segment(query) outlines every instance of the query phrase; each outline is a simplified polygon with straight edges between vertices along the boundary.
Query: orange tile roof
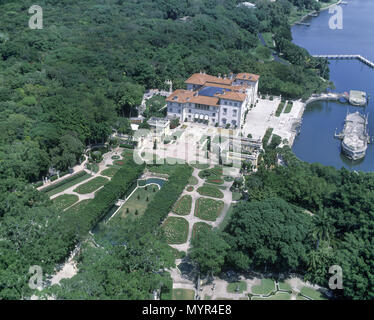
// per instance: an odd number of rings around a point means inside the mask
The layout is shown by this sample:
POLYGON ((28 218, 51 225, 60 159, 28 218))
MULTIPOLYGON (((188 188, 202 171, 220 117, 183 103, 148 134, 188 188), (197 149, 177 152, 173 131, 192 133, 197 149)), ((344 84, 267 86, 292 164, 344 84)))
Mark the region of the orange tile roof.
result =
POLYGON ((260 76, 255 74, 245 73, 240 73, 235 76, 235 79, 244 80, 248 80, 256 82, 259 80, 260 76))
POLYGON ((218 107, 219 98, 217 97, 213 97, 197 95, 196 96, 196 92, 191 91, 187 90, 177 89, 165 100, 169 102, 187 103, 188 102, 213 106, 217 105, 218 107))
POLYGON ((213 106, 217 106, 218 107, 219 98, 217 97, 202 96, 198 95, 191 98, 190 102, 200 104, 213 106))
POLYGON ((230 91, 232 92, 226 92, 222 94, 216 96, 222 99, 225 99, 239 101, 245 101, 246 97, 246 94, 237 92, 230 91))
POLYGON ((207 82, 206 82, 204 86, 205 87, 209 86, 210 87, 216 87, 228 89, 233 91, 237 91, 244 90, 244 91, 248 89, 248 86, 242 86, 234 85, 236 86, 230 85, 224 85, 215 83, 207 82))
POLYGON ((217 83, 220 84, 231 85, 232 81, 233 80, 226 78, 227 79, 221 78, 220 78, 206 74, 200 73, 195 73, 186 80, 185 83, 188 84, 203 85, 207 82, 217 83))
POLYGON ((185 103, 190 99, 193 97, 194 94, 195 93, 189 90, 177 89, 165 100, 168 102, 174 102, 185 103))

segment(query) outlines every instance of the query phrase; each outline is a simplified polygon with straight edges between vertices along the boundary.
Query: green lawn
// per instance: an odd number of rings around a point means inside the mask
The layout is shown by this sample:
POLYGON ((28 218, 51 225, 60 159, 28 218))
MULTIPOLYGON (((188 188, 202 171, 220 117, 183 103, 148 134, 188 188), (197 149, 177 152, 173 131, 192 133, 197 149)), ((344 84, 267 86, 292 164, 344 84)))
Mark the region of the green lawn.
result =
POLYGON ((109 177, 113 177, 120 168, 117 166, 112 166, 102 171, 101 174, 102 175, 109 177))
POLYGON ((244 281, 239 281, 241 282, 237 282, 229 283, 227 286, 227 292, 230 293, 242 293, 247 290, 247 283, 244 281))
POLYGON ((289 291, 292 290, 291 285, 284 281, 280 281, 279 284, 279 289, 281 290, 285 290, 289 291))
POLYGON ((175 171, 176 167, 176 165, 174 164, 166 164, 168 163, 161 165, 149 166, 148 169, 149 171, 154 173, 169 174, 169 175, 173 173, 175 171))
POLYGON ((310 298, 314 300, 326 300, 326 299, 322 293, 318 291, 307 287, 303 287, 300 292, 301 294, 310 298))
POLYGON ((53 203, 56 208, 60 210, 63 210, 71 206, 79 200, 79 197, 75 195, 69 194, 64 194, 66 195, 62 195, 54 199, 53 198, 53 203))
POLYGON ((196 177, 192 176, 189 178, 188 184, 193 185, 199 184, 198 183, 198 179, 196 177))
POLYGON ((190 289, 173 289, 172 300, 194 300, 195 295, 195 291, 190 289))
POLYGON ((85 183, 74 189, 74 192, 76 192, 80 194, 86 194, 94 192, 96 190, 105 184, 109 181, 107 178, 101 177, 97 177, 85 183))
POLYGON ((150 185, 146 187, 138 187, 132 195, 123 205, 120 209, 118 213, 121 217, 126 218, 133 218, 138 217, 143 215, 146 209, 149 202, 152 201, 157 192, 153 192, 154 189, 159 190, 157 185, 150 185), (147 200, 148 197, 148 202, 147 200))
POLYGON ((269 296, 271 297, 258 297, 254 296, 250 299, 253 300, 289 300, 291 299, 291 295, 289 293, 283 292, 278 292, 274 295, 269 296))
POLYGON ((175 213, 181 215, 186 215, 190 214, 191 210, 192 202, 192 196, 188 195, 185 195, 177 201, 174 206, 172 210, 175 213))
POLYGON ((293 106, 293 102, 292 101, 288 101, 288 103, 286 107, 283 112, 284 113, 290 113, 290 110, 291 112, 293 106))
POLYGON ((189 164, 194 168, 195 168, 199 170, 203 170, 209 168, 209 164, 203 163, 197 163, 195 164, 189 164))
POLYGON ((271 279, 261 279, 261 284, 256 286, 252 286, 251 291, 254 294, 260 294, 264 295, 269 294, 274 290, 275 290, 275 282, 271 279))
POLYGON ((203 220, 214 221, 219 217, 224 206, 224 202, 206 198, 200 198, 196 200, 195 209, 195 216, 196 216, 203 220))
POLYGON ((239 192, 232 192, 232 200, 235 201, 240 200, 242 196, 243 195, 239 192))
POLYGON ((285 102, 280 102, 280 103, 276 111, 275 116, 278 117, 279 117, 283 110, 285 102))
POLYGON ((64 181, 64 179, 52 187, 54 188, 50 190, 45 193, 50 197, 67 189, 77 184, 86 180, 92 176, 86 173, 85 173, 81 176, 77 176, 75 179, 74 176, 70 177, 74 179, 71 180, 68 178, 66 178, 70 180, 64 181))
POLYGON ((186 242, 188 237, 188 233, 189 225, 188 221, 181 217, 168 217, 164 223, 163 226, 167 241, 170 244, 182 244, 186 242))
POLYGON ((200 195, 207 196, 208 196, 221 199, 224 198, 224 195, 217 187, 205 184, 203 186, 198 188, 197 191, 200 195))
POLYGON ((266 44, 269 48, 273 48, 274 47, 273 42, 273 34, 269 32, 266 32, 262 33, 262 34, 266 44))
POLYGON ((199 236, 200 233, 205 232, 212 229, 212 225, 211 227, 209 224, 202 222, 196 222, 193 227, 192 236, 193 239, 199 236))
POLYGON ((88 200, 83 200, 79 202, 67 210, 66 212, 75 214, 79 214, 80 210, 85 207, 89 203, 93 200, 91 199, 86 199, 88 200))

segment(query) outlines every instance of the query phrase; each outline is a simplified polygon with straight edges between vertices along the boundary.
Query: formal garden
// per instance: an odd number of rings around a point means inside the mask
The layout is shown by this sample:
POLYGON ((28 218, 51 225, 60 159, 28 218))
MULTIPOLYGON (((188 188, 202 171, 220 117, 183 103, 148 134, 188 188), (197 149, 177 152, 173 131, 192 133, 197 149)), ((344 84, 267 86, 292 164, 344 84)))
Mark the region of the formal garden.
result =
POLYGON ((64 194, 53 199, 53 203, 55 207, 59 210, 63 210, 71 206, 79 200, 79 198, 77 195, 69 194, 64 194))
POLYGON ((154 198, 159 189, 158 185, 153 184, 142 187, 138 187, 127 200, 122 206, 119 210, 118 214, 124 218, 133 218, 142 216, 146 210, 148 205, 154 198))
POLYGON ((264 278, 260 280, 260 284, 252 286, 248 292, 247 288, 247 284, 244 280, 228 283, 226 290, 228 293, 245 294, 245 297, 241 297, 240 299, 260 300, 291 300, 292 298, 298 300, 324 300, 326 299, 323 294, 319 291, 305 286, 301 288, 300 292, 294 291, 289 283, 285 281, 281 281, 277 282, 272 279, 264 278))
POLYGON ((93 201, 92 199, 85 199, 87 200, 83 200, 74 205, 65 211, 66 213, 71 214, 78 214, 83 210, 85 209, 87 205, 93 201))
POLYGON ((251 291, 253 294, 262 295, 268 295, 276 289, 275 283, 274 280, 270 279, 261 279, 261 284, 259 285, 252 286, 251 291))
POLYGON ((198 238, 200 234, 207 231, 212 229, 212 226, 204 222, 196 222, 193 226, 192 235, 192 239, 198 238))
POLYGON ((86 180, 92 176, 84 171, 81 171, 69 177, 64 179, 59 182, 52 185, 46 187, 41 190, 41 192, 45 193, 50 197, 61 192, 62 192, 67 189, 86 180))
POLYGON ((244 281, 241 281, 237 282, 233 282, 228 284, 227 287, 227 292, 232 293, 242 293, 247 290, 247 283, 244 281))
POLYGON ((191 289, 173 289, 172 300, 194 300, 195 295, 195 291, 191 289))
POLYGON ((113 166, 109 166, 106 170, 105 168, 101 173, 101 175, 106 176, 110 178, 112 178, 117 172, 120 168, 120 167, 116 165, 111 165, 113 166))
POLYGON ((87 194, 91 193, 95 191, 104 185, 109 181, 109 179, 102 177, 98 176, 100 177, 95 177, 95 178, 79 186, 75 189, 73 191, 79 194, 87 194))
POLYGON ((220 189, 215 186, 206 184, 202 185, 204 186, 198 188, 197 191, 200 195, 212 197, 221 199, 224 198, 224 195, 220 189))
POLYGON ((191 176, 188 182, 190 185, 197 185, 198 183, 198 179, 196 177, 192 176, 191 176))
POLYGON ((186 215, 190 214, 191 210, 192 202, 192 197, 189 195, 184 195, 176 202, 172 210, 175 214, 182 215, 186 215))
POLYGON ((194 214, 198 217, 203 220, 212 221, 214 221, 219 217, 224 206, 224 202, 220 200, 215 200, 207 198, 198 198, 196 201, 194 214))
POLYGON ((188 237, 189 224, 187 220, 183 218, 179 217, 168 217, 163 224, 163 228, 166 236, 167 242, 170 244, 182 244, 186 242, 188 237))

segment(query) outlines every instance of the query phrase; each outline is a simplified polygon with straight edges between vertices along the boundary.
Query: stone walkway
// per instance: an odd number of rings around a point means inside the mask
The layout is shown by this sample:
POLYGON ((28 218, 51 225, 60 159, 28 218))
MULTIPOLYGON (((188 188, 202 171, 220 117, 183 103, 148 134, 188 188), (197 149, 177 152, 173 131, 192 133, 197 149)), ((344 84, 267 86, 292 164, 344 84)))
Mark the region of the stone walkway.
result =
MULTIPOLYGON (((100 175, 102 171, 108 168, 108 165, 113 165, 114 161, 118 161, 112 159, 112 156, 117 155, 121 156, 119 160, 123 158, 122 155, 123 149, 119 147, 117 150, 104 154, 103 159, 99 164, 99 168, 98 172, 94 174, 91 178, 87 179, 82 182, 75 185, 57 194, 56 194, 49 198, 52 199, 65 194, 71 194, 79 196, 79 201, 74 203, 73 205, 65 209, 66 210, 75 205, 81 201, 87 199, 92 199, 95 197, 95 193, 103 187, 102 186, 93 192, 88 194, 79 194, 73 191, 74 189, 83 184, 99 176, 106 177, 110 182, 111 177, 100 175)), ((51 278, 51 284, 58 284, 63 279, 70 278, 74 276, 78 271, 76 264, 75 257, 78 252, 79 252, 80 246, 77 246, 72 252, 70 256, 59 271, 56 272, 51 278)), ((88 174, 90 171, 84 168, 84 169, 88 174)))
MULTIPOLYGON (((114 161, 118 161, 112 159, 112 156, 119 155, 120 159, 117 160, 123 159, 122 158, 121 154, 123 150, 121 148, 117 151, 112 151, 108 153, 104 154, 103 159, 99 164, 99 168, 98 172, 94 173, 86 168, 82 169, 93 176, 64 190, 50 197, 51 201, 52 200, 62 195, 67 194, 75 195, 79 198, 78 202, 74 203, 74 205, 83 200, 92 199, 95 197, 95 193, 103 187, 101 187, 91 193, 85 194, 80 194, 73 191, 78 187, 98 177, 104 177, 110 181, 112 177, 105 176, 100 173, 106 169, 108 169, 108 165, 113 165, 114 161)), ((66 208, 65 210, 70 209, 66 208)))
MULTIPOLYGON (((189 228, 187 241, 183 244, 173 245, 169 245, 172 247, 180 251, 183 251, 187 253, 190 248, 191 244, 192 235, 193 227, 196 222, 202 222, 206 223, 210 225, 214 228, 218 227, 225 217, 230 206, 232 202, 232 192, 229 190, 233 182, 229 182, 225 181, 221 186, 225 186, 227 188, 225 190, 221 190, 224 195, 225 196, 221 199, 207 196, 203 196, 198 193, 197 189, 205 184, 205 180, 200 178, 198 174, 201 170, 195 168, 192 174, 198 181, 197 185, 193 185, 194 189, 191 193, 185 189, 182 193, 179 199, 186 195, 190 195, 192 198, 192 202, 191 209, 189 214, 184 216, 180 215, 170 212, 168 216, 177 217, 182 217, 187 220, 189 224, 189 228), (214 221, 210 221, 204 220, 199 218, 194 215, 195 211, 195 206, 197 199, 202 198, 200 197, 216 200, 220 200, 224 202, 224 206, 218 218, 214 221)), ((195 283, 183 277, 182 276, 178 268, 174 268, 170 271, 173 282, 173 288, 195 289, 195 283)), ((176 259, 176 266, 182 261, 176 259)), ((209 168, 213 168, 215 166, 211 164, 209 168)))

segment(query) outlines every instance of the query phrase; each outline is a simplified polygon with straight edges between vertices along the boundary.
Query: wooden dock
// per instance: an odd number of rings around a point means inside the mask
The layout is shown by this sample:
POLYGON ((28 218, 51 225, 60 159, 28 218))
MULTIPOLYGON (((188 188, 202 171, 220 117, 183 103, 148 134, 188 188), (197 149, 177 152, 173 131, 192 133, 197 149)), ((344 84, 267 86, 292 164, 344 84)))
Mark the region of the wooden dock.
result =
POLYGON ((372 68, 374 68, 374 62, 373 62, 358 54, 353 54, 355 55, 314 55, 312 56, 317 58, 336 59, 343 59, 341 60, 350 59, 356 59, 371 67, 372 68))

